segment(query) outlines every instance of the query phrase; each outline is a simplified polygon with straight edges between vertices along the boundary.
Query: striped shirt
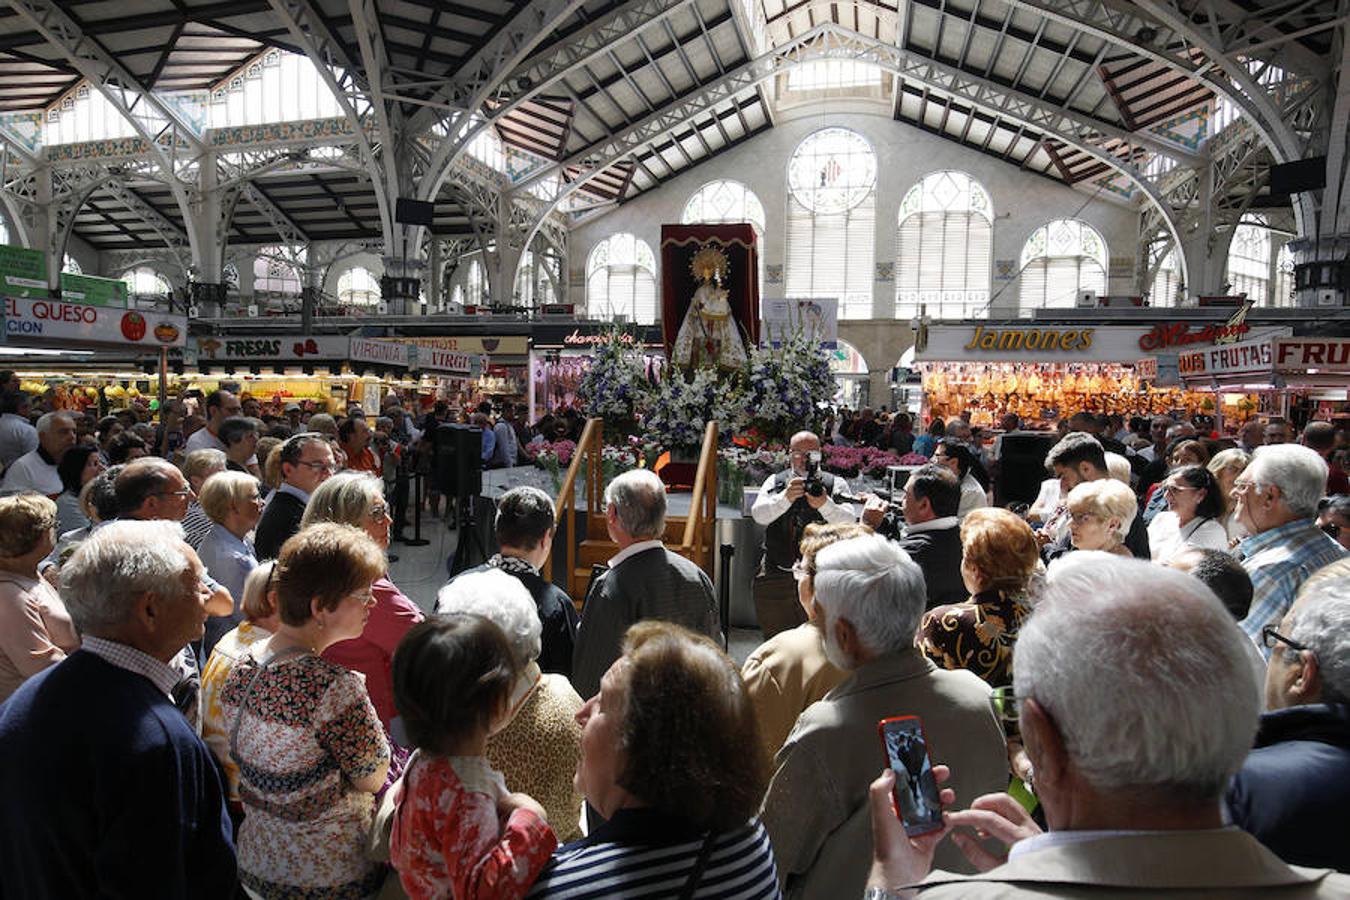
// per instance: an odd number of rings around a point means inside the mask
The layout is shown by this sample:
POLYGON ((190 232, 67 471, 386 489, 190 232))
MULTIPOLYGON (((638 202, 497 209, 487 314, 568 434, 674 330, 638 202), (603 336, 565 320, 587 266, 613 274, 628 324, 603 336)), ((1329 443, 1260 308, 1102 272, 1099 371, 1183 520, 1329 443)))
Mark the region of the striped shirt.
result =
MULTIPOLYGON (((536 882, 528 897, 569 899, 680 897, 693 873, 705 840, 668 816, 650 809, 624 809, 583 839, 555 850, 552 862, 536 882)), ((705 900, 769 900, 781 897, 773 851, 767 833, 758 820, 753 818, 746 826, 717 836, 693 897, 705 900)))
POLYGON ((1246 538, 1239 546, 1242 564, 1253 582, 1254 595, 1247 616, 1240 624, 1245 633, 1255 642, 1268 659, 1270 650, 1261 644, 1261 629, 1267 624, 1278 624, 1293 602, 1300 586, 1315 571, 1346 556, 1346 549, 1319 529, 1311 519, 1300 519, 1246 538))

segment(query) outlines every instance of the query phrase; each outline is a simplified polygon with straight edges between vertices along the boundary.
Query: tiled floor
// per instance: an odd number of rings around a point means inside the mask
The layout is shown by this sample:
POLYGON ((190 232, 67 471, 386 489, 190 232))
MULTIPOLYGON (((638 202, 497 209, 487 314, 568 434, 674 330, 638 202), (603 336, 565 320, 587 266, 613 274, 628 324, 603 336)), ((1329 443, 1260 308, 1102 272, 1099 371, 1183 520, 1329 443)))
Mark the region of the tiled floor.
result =
MULTIPOLYGON (((425 547, 412 547, 397 543, 391 545, 390 552, 399 558, 390 567, 390 578, 405 594, 425 611, 434 609, 437 591, 447 580, 447 560, 456 549, 458 532, 448 528, 440 519, 430 519, 424 515, 422 525, 422 537, 431 542, 425 547)), ((741 665, 762 639, 758 629, 748 628, 731 628, 729 654, 741 665)), ((410 527, 407 534, 413 534, 410 527)))

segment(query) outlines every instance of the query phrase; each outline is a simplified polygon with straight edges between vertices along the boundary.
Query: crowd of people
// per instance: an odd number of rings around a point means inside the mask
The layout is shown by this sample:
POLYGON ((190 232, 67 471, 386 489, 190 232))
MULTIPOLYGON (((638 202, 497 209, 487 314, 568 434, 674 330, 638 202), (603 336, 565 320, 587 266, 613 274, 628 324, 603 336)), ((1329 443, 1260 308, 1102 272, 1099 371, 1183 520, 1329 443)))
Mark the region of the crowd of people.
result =
MULTIPOLYGON (((240 399, 223 390, 205 398, 205 424, 176 439, 157 429, 138 456, 111 457, 117 437, 62 413, 49 418, 0 501, 0 812, 0 897, 661 897, 1348 896, 1350 841, 1350 503, 1328 458, 1342 438, 1329 423, 1310 423, 1291 441, 1229 447, 1165 422, 1142 466, 1096 429, 1068 430, 1048 454, 1042 498, 1025 514, 993 506, 975 471, 998 472, 969 432, 948 422, 898 497, 854 496, 844 479, 807 470, 818 435, 794 435, 787 469, 765 482, 751 513, 766 529, 754 599, 766 639, 740 667, 729 658, 709 575, 665 546, 667 489, 645 468, 621 474, 604 487, 605 529, 617 552, 593 574, 581 611, 543 574, 558 527, 552 498, 534 487, 513 488, 496 501, 496 554, 441 586, 433 609, 420 609, 389 576, 399 485, 384 468, 417 443, 410 417, 391 401, 379 417, 298 415, 285 435, 252 425, 240 399), (897 716, 918 716, 945 812, 937 831, 907 833, 877 723, 897 716)), ((502 464, 532 434, 512 409, 484 428, 484 464, 502 464)), ((0 454, 22 449, 17 424, 0 419, 0 454)))

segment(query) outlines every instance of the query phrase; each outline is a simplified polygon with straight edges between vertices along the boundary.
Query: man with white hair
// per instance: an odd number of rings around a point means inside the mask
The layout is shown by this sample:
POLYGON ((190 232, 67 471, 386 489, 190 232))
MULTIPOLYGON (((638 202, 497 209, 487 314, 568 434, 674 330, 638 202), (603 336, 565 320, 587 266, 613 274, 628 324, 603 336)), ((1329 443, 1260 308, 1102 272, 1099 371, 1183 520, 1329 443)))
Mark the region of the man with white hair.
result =
MULTIPOLYGON (((815 555, 813 621, 822 629, 826 656, 850 676, 802 714, 778 755, 761 816, 773 844, 779 874, 790 897, 857 897, 862 891, 872 840, 867 798, 868 785, 886 758, 876 729, 880 719, 903 715, 919 716, 931 750, 958 770, 961 794, 971 797, 1005 788, 1009 780, 1005 735, 990 709, 990 687, 970 671, 938 669, 913 643, 927 599, 923 573, 900 547, 877 534, 837 542, 815 555)), ((968 869, 956 848, 948 846, 938 852, 943 864, 968 869)))
MULTIPOLYGON (((1263 626, 1278 623, 1290 607, 1302 583, 1316 570, 1347 555, 1346 550, 1316 526, 1317 509, 1327 478, 1327 464, 1315 451, 1297 444, 1264 445, 1256 450, 1248 467, 1236 479, 1233 486, 1236 519, 1250 534, 1239 546, 1239 554, 1253 583, 1254 595, 1248 615, 1240 624, 1249 637, 1260 645, 1263 626)), ((1263 648, 1263 653, 1269 658, 1269 648, 1263 648)))
POLYGON ((65 453, 76 444, 77 436, 75 418, 68 412, 51 412, 43 415, 37 422, 38 447, 13 461, 5 471, 3 481, 0 481, 0 493, 11 494, 34 490, 53 499, 65 489, 56 468, 65 453))
POLYGON ((684 626, 720 642, 719 617, 711 579, 692 562, 669 551, 661 541, 665 532, 666 496, 664 483, 649 469, 637 469, 616 477, 605 489, 607 531, 619 550, 609 561, 608 568, 592 581, 584 604, 573 653, 572 682, 581 698, 588 699, 599 692, 601 677, 620 656, 623 636, 631 624, 648 619, 664 620, 684 626))
POLYGON ((1260 717, 1254 748, 1231 783, 1226 798, 1233 823, 1249 832, 1288 863, 1350 871, 1350 733, 1350 562, 1341 561, 1313 575, 1277 628, 1268 625, 1261 636, 1270 653, 1265 679, 1265 713, 1260 717))
POLYGON ((235 855, 221 782, 213 756, 171 701, 180 674, 168 665, 186 643, 202 638, 207 615, 200 560, 183 540, 181 527, 167 522, 113 522, 89 535, 62 568, 60 594, 82 639, 81 649, 27 682, 0 709, 0 788, 6 801, 0 809, 0 863, 5 895, 35 900, 103 896, 198 898, 233 898, 236 887, 235 855))
MULTIPOLYGON (((1049 830, 1044 834, 1006 793, 976 798, 969 809, 946 814, 947 829, 910 840, 897 822, 890 800, 895 778, 887 771, 871 785, 871 810, 878 846, 869 882, 870 896, 973 900, 1050 897, 1063 900, 1118 897, 1326 898, 1347 896, 1350 880, 1327 872, 1290 867, 1244 831, 1225 827, 1220 798, 1248 752, 1258 716, 1257 676, 1249 664, 1240 631, 1214 595, 1197 580, 1179 571, 1100 552, 1079 552, 1052 566, 1044 595, 1019 633, 1013 665, 1021 732, 1049 830), (952 838, 983 874, 970 876, 930 870, 934 847, 953 827, 952 838), (1013 845, 1005 861, 976 836, 1013 845), (1114 688, 1104 703, 1102 677, 1114 688)), ((949 772, 965 795, 964 774, 954 765, 949 772)))

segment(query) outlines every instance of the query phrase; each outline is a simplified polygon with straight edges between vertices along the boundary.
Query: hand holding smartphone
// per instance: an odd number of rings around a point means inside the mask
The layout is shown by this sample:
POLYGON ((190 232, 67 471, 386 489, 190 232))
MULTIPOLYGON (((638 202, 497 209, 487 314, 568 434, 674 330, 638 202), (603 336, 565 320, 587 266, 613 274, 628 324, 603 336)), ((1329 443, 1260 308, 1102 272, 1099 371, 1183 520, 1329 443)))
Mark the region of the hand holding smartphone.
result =
POLYGON ((883 719, 877 725, 889 765, 895 776, 894 800, 896 808, 907 835, 913 836, 940 830, 944 824, 939 791, 921 721, 918 716, 904 716, 883 719))

